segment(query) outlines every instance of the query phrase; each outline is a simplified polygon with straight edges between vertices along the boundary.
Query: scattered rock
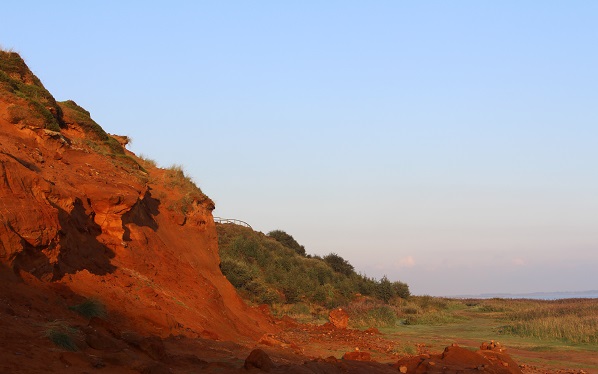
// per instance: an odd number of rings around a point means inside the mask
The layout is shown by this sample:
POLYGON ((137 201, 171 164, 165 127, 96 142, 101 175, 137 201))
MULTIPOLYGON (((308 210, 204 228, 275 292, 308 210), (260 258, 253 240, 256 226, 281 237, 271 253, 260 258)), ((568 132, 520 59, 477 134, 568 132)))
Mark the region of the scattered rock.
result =
POLYGON ((268 334, 264 334, 259 340, 258 343, 261 344, 269 346, 282 346, 283 344, 282 342, 272 337, 268 334))
POLYGON ((269 305, 265 304, 261 304, 256 307, 257 311, 258 310, 262 313, 268 316, 271 316, 271 313, 269 305))
POLYGON ((364 361, 371 361, 372 359, 371 354, 368 352, 358 351, 354 351, 352 352, 348 352, 343 355, 343 360, 364 361))
POLYGON ((446 348, 442 354, 409 357, 399 360, 395 366, 403 373, 428 373, 439 372, 440 368, 444 372, 455 372, 462 371, 469 372, 472 370, 482 371, 495 374, 521 374, 522 372, 515 362, 507 355, 499 351, 486 349, 475 352, 462 348, 455 344, 446 348))
POLYGON ((281 322, 286 326, 291 327, 297 327, 299 324, 296 320, 291 317, 285 315, 281 318, 281 322))
POLYGON ((244 364, 244 368, 248 370, 255 368, 268 372, 270 372, 274 365, 272 361, 268 355, 264 351, 260 349, 254 349, 249 355, 246 359, 244 364))
POLYGON ((380 335, 381 333, 378 329, 374 327, 370 327, 364 331, 364 333, 372 335, 380 335))
POLYGON ((489 343, 483 342, 480 347, 481 350, 495 350, 501 352, 505 350, 501 345, 499 342, 492 340, 489 343))

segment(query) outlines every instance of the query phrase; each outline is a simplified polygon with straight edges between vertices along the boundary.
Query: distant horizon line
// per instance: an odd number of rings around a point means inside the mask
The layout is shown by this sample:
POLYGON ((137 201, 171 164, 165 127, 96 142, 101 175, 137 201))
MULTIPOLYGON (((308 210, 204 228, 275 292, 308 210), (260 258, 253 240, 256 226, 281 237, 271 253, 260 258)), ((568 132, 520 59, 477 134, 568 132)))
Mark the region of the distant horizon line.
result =
POLYGON ((544 299, 554 299, 577 298, 584 298, 583 296, 590 296, 585 298, 598 298, 598 290, 577 291, 563 291, 541 292, 517 293, 490 293, 468 294, 445 296, 451 298, 521 298, 544 299))

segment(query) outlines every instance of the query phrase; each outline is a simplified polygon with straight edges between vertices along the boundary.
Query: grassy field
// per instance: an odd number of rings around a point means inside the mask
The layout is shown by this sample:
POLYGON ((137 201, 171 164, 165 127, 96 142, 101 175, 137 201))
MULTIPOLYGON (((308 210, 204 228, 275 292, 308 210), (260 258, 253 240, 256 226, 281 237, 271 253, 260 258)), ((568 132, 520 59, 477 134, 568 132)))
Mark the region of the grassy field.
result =
MULTIPOLYGON (((462 346, 477 349, 481 343, 493 340, 498 341, 508 349, 509 354, 518 362, 543 367, 581 369, 591 372, 598 372, 598 299, 572 299, 551 301, 498 299, 480 300, 456 300, 432 298, 435 307, 420 310, 415 319, 416 323, 407 323, 408 315, 403 315, 398 324, 381 329, 387 336, 401 343, 404 351, 437 351, 455 342, 462 346)), ((409 302, 418 305, 423 301, 413 297, 409 302)))
MULTIPOLYGON (((345 307, 350 316, 350 327, 361 329, 376 327, 389 339, 396 342, 394 350, 400 355, 409 355, 428 352, 439 352, 453 343, 474 350, 478 349, 482 342, 498 341, 518 363, 555 370, 568 369, 598 374, 598 299, 573 299, 550 301, 522 299, 450 299, 425 296, 412 296, 407 299, 398 298, 386 303, 366 297, 358 297, 345 307)), ((326 319, 328 310, 302 303, 295 305, 287 305, 282 308, 274 305, 273 310, 276 315, 286 314, 303 322, 322 324, 326 319)))

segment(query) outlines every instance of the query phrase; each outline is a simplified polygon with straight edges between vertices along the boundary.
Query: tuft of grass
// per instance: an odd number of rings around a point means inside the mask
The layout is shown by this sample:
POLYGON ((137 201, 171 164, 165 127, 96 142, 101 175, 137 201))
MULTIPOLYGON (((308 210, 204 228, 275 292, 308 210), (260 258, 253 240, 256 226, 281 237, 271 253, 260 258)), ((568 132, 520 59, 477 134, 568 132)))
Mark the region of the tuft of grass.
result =
POLYGON ((372 326, 381 327, 392 327, 397 325, 398 321, 397 314, 395 310, 391 307, 387 305, 384 305, 379 307, 371 309, 368 314, 373 322, 372 326))
POLYGON ((71 351, 77 351, 78 347, 76 343, 79 334, 80 334, 78 330, 70 326, 63 321, 55 320, 44 325, 44 336, 48 338, 53 343, 57 346, 66 350, 71 351))
POLYGON ((141 153, 138 157, 141 161, 142 166, 147 169, 148 168, 156 168, 157 166, 157 162, 154 160, 142 154, 141 153))
POLYGON ((106 317, 106 311, 104 306, 98 299, 90 298, 77 305, 69 306, 69 309, 76 312, 82 316, 87 318, 98 317, 106 317))
POLYGON ((194 182, 190 176, 186 175, 182 165, 174 164, 166 169, 167 171, 166 175, 168 179, 167 182, 170 187, 178 187, 186 190, 195 191, 201 193, 201 191, 194 182))
POLYGON ((417 349, 415 346, 411 345, 405 345, 402 350, 403 353, 410 356, 418 354, 417 353, 417 349))
POLYGON ((368 297, 369 298, 364 297, 349 303, 345 309, 350 316, 349 321, 352 326, 359 327, 375 327, 379 328, 388 327, 393 327, 397 325, 399 321, 398 315, 399 311, 399 308, 384 303, 383 301, 368 297))
POLYGON ((165 184, 172 189, 178 189, 182 196, 176 201, 168 207, 170 210, 179 211, 184 214, 187 214, 190 210, 194 202, 201 203, 209 199, 194 182, 190 176, 186 175, 182 166, 177 164, 175 164, 167 168, 166 167, 165 179, 166 177, 165 184))
POLYGON ((301 323, 322 324, 328 321, 328 316, 329 310, 316 304, 311 303, 297 302, 299 303, 291 304, 279 303, 271 305, 271 311, 273 315, 280 318, 286 315, 301 323))

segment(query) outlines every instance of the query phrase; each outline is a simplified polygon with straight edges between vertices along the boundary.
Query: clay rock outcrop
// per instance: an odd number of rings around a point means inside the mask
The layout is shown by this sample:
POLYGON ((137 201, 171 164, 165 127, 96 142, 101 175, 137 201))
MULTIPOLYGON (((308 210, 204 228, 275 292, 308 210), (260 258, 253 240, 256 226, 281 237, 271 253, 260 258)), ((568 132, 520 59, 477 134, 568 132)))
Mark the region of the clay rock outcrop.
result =
POLYGON ((355 351, 351 352, 348 352, 343 355, 343 360, 364 361, 371 361, 372 359, 371 355, 369 352, 359 351, 355 351))
POLYGON ((270 372, 274 366, 274 364, 271 359, 263 350, 259 349, 254 349, 249 355, 246 359, 244 363, 244 369, 250 370, 254 368, 259 369, 266 372, 270 372))
POLYGON ((349 317, 349 315, 341 308, 336 308, 338 309, 333 309, 329 314, 329 321, 335 328, 342 329, 346 329, 348 325, 349 317))
POLYGON ((499 342, 492 340, 489 342, 483 342, 480 346, 480 350, 484 351, 487 350, 502 352, 505 350, 499 342))
POLYGON ((100 299, 109 311, 120 315, 120 327, 162 337, 173 335, 219 339, 257 338, 276 329, 261 313, 248 307, 220 271, 216 228, 212 216, 213 202, 178 169, 163 170, 137 157, 122 147, 124 139, 111 137, 93 120, 88 112, 73 101, 57 102, 16 53, 0 51, 0 265, 10 268, 24 279, 24 274, 31 274, 39 281, 61 284, 77 295, 100 299))
POLYGON ((481 371, 493 374, 521 374, 522 372, 518 366, 507 354, 489 350, 474 352, 454 344, 446 348, 442 354, 428 355, 428 354, 405 358, 398 361, 394 366, 402 373, 478 373, 481 371))

